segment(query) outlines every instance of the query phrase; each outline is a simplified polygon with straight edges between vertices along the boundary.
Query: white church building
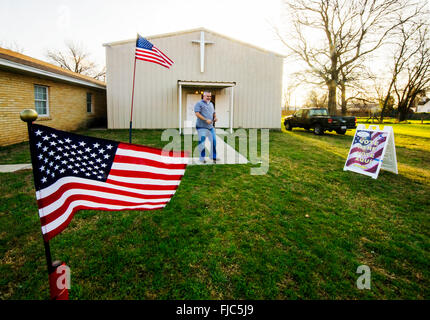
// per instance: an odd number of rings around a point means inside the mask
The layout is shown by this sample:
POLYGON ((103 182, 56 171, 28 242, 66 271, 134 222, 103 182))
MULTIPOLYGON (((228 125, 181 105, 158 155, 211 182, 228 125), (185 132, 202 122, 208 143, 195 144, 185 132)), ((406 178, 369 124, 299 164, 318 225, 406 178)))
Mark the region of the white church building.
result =
MULTIPOLYGON (((138 60, 136 62, 133 116, 133 128, 150 128, 154 129, 177 128, 181 131, 185 127, 194 126, 196 117, 193 110, 195 103, 201 99, 203 91, 211 91, 218 119, 217 128, 281 128, 281 113, 283 62, 284 56, 228 37, 203 28, 172 33, 145 37, 172 60, 174 64, 168 69, 157 64, 138 60)), ((106 53, 107 107, 108 129, 129 128, 133 80, 134 59, 136 39, 105 43, 106 53)))

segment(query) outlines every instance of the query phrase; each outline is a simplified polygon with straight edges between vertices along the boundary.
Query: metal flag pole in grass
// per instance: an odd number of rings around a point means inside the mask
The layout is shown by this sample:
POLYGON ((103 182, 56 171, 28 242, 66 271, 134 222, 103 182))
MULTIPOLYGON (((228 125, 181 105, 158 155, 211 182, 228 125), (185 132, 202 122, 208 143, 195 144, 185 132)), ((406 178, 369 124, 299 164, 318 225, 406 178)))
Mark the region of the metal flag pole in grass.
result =
POLYGON ((157 48, 149 41, 138 34, 137 33, 137 37, 135 51, 134 67, 133 76, 132 94, 131 105, 130 117, 129 138, 129 143, 132 143, 132 123, 134 100, 135 77, 136 69, 136 60, 146 61, 158 64, 168 69, 174 62, 169 58, 160 50, 157 48))
MULTIPOLYGON (((58 261, 52 261, 50 246, 49 241, 44 240, 44 246, 47 265, 47 269, 49 278, 50 290, 50 295, 52 300, 68 300, 68 285, 59 286, 58 283, 60 276, 62 276, 62 273, 58 273, 57 271, 60 266, 66 266, 64 262, 58 261)), ((31 134, 32 122, 36 120, 38 116, 38 114, 35 110, 29 109, 21 111, 20 116, 21 120, 27 123, 29 139, 31 139, 31 134)), ((36 169, 36 165, 34 145, 29 142, 31 159, 32 160, 33 176, 36 169)))
POLYGON ((132 90, 132 96, 131 109, 130 116, 129 133, 129 143, 132 143, 132 123, 133 111, 134 93, 135 79, 136 61, 136 57, 134 60, 133 83, 132 90))

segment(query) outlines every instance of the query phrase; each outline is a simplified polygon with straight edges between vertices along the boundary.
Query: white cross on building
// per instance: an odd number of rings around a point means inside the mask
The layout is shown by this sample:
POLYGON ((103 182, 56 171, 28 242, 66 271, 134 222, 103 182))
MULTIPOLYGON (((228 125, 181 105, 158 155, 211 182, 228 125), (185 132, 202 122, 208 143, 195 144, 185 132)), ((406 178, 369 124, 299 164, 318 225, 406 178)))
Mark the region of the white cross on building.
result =
POLYGON ((199 43, 200 45, 200 69, 202 74, 204 71, 204 65, 205 49, 205 45, 208 44, 214 44, 214 42, 209 41, 205 41, 204 31, 201 31, 200 36, 200 40, 192 40, 192 43, 199 43))

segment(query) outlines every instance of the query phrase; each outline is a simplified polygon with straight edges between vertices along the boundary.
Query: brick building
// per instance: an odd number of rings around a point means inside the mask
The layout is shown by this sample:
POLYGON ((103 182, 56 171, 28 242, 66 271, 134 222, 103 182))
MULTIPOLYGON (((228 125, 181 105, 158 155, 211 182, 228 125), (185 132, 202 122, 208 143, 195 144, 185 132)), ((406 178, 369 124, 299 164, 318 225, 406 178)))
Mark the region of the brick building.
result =
POLYGON ((0 146, 9 145, 27 140, 27 128, 25 123, 20 120, 19 113, 25 109, 35 109, 39 115, 36 123, 53 127, 61 130, 72 131, 80 128, 84 128, 96 123, 101 124, 106 124, 106 86, 104 82, 66 70, 40 60, 35 59, 13 51, 0 48, 0 146))

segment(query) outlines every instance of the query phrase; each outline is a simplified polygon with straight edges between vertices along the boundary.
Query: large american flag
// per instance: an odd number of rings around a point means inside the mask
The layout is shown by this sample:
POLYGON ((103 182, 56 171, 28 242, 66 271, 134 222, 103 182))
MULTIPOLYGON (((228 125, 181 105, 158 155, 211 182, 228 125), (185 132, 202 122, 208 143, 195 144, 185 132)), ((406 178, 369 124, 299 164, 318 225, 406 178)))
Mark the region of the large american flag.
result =
POLYGON ((103 210, 152 210, 164 208, 177 189, 184 174, 188 160, 187 155, 182 152, 164 152, 160 149, 79 135, 57 130, 49 127, 33 124, 30 130, 30 147, 32 151, 32 159, 37 202, 44 240, 48 241, 65 229, 73 217, 75 212, 82 209, 103 210))
POLYGON ((174 62, 163 53, 150 42, 141 36, 139 34, 136 41, 135 58, 141 60, 156 63, 165 67, 169 69, 174 62))
POLYGON ((357 130, 346 163, 345 167, 350 167, 352 166, 362 170, 368 173, 375 173, 382 161, 381 157, 383 152, 388 133, 379 131, 357 130))

